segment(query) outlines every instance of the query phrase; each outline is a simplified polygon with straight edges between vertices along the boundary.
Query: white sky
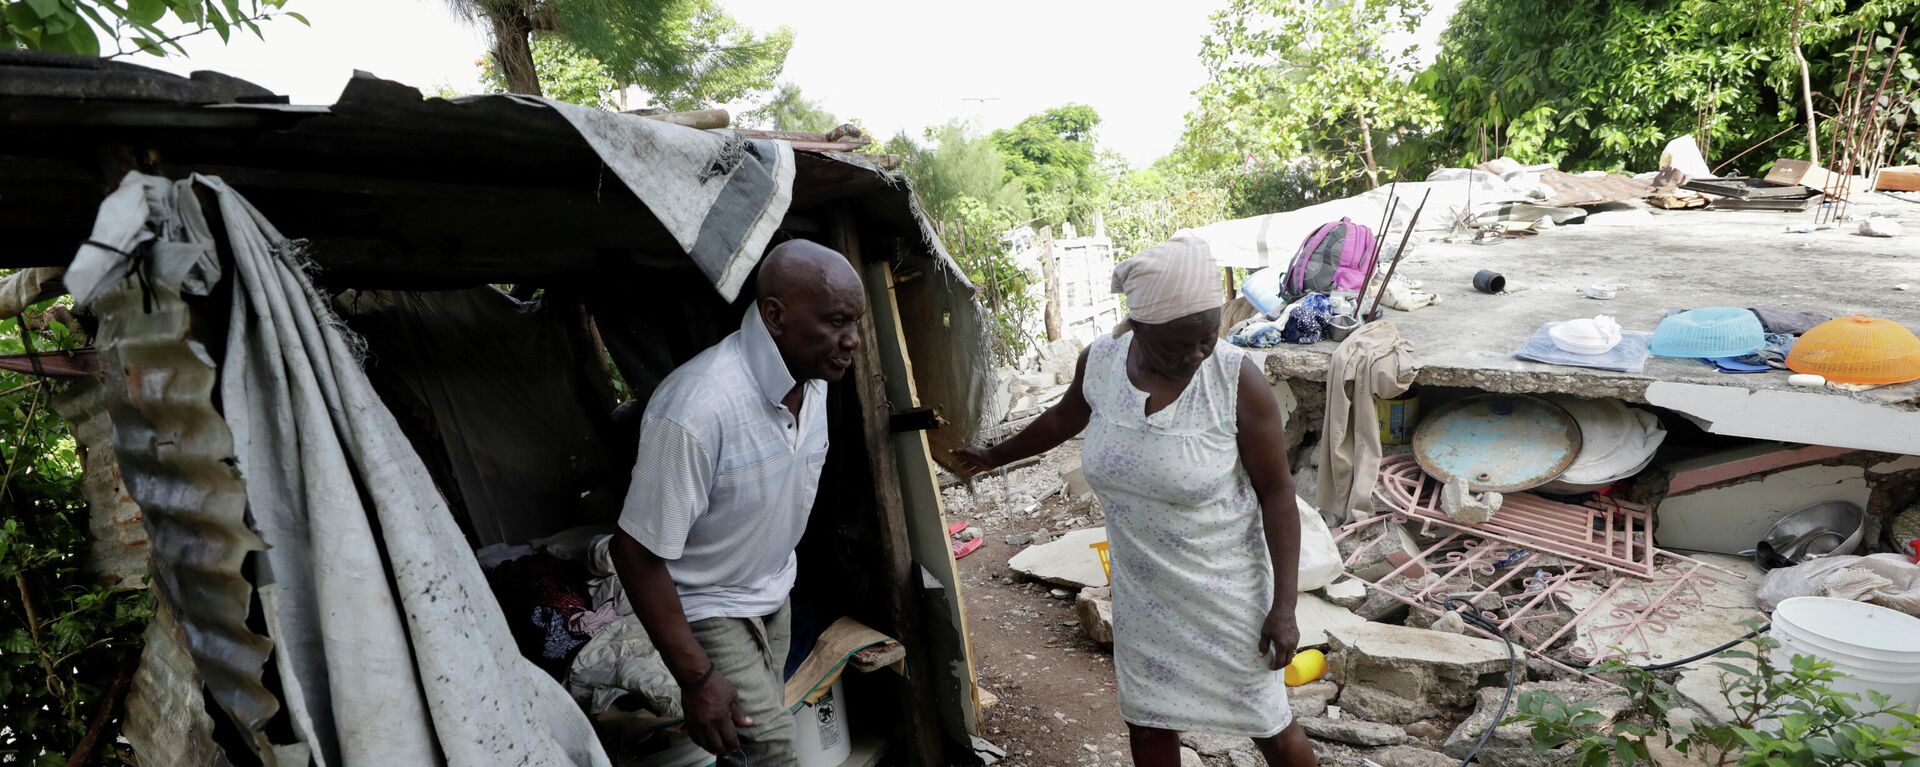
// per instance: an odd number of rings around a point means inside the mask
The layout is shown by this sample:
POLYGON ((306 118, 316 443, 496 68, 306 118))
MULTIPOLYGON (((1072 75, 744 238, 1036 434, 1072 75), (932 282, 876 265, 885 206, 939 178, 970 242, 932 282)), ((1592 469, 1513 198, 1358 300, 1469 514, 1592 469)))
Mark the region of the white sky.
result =
MULTIPOLYGON (((1007 126, 1049 107, 1077 101, 1093 106, 1103 118, 1098 140, 1140 167, 1167 153, 1179 138, 1194 90, 1205 78, 1197 56, 1211 14, 1227 0, 1145 3, 1090 0, 847 0, 829 5, 781 0, 719 0, 732 16, 757 29, 791 26, 796 38, 782 77, 843 119, 857 118, 880 139, 966 116, 988 129, 1007 126)), ((427 90, 443 84, 465 93, 477 89, 477 61, 485 55, 486 32, 449 11, 442 0, 293 0, 288 7, 309 17, 311 29, 287 18, 265 24, 266 42, 238 32, 226 46, 211 32, 184 42, 188 58, 127 57, 130 61, 181 73, 207 68, 247 79, 301 103, 331 104, 356 68, 427 90)), ((1430 44, 1459 0, 1437 0, 1419 39, 1430 44)))

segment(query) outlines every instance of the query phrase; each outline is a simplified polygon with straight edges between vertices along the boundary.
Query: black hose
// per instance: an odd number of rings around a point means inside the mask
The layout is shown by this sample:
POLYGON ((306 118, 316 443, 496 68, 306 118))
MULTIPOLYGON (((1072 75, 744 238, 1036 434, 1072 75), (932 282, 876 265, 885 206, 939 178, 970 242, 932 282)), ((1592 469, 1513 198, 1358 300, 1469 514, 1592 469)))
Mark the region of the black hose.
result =
POLYGON ((1511 640, 1497 624, 1482 616, 1478 608, 1467 599, 1460 597, 1448 597, 1443 604, 1451 610, 1457 602, 1464 607, 1458 614, 1467 622, 1500 638, 1509 657, 1509 669, 1504 694, 1494 717, 1473 746, 1461 760, 1460 767, 1468 767, 1504 720, 1519 679, 1519 661, 1511 640))
POLYGON ((1649 672, 1666 670, 1690 664, 1718 654, 1734 647, 1758 636, 1769 628, 1771 624, 1763 624, 1758 628, 1741 637, 1701 653, 1676 661, 1646 666, 1630 666, 1636 669, 1649 672))

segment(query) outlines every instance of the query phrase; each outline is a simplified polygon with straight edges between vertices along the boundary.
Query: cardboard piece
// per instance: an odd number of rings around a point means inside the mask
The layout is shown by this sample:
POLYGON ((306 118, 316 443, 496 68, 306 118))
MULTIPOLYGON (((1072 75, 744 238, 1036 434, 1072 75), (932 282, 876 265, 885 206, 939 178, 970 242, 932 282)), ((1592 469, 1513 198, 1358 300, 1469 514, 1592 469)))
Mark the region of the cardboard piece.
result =
MULTIPOLYGON (((1834 182, 1834 174, 1805 160, 1781 158, 1776 161, 1772 169, 1763 179, 1769 182, 1783 184, 1799 184, 1826 193, 1834 182)), ((1856 194, 1869 191, 1867 180, 1854 175, 1845 183, 1831 189, 1830 197, 1851 201, 1856 194)))

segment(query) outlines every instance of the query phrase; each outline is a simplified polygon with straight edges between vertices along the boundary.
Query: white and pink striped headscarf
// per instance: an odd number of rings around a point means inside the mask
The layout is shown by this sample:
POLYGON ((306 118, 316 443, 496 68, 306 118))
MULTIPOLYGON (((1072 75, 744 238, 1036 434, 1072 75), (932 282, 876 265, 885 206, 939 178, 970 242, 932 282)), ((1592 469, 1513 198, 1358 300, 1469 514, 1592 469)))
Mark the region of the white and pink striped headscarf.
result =
POLYGON ((1160 324, 1203 311, 1221 307, 1224 303, 1221 272, 1206 243, 1192 234, 1183 232, 1164 243, 1151 247, 1116 265, 1112 274, 1112 291, 1126 295, 1129 317, 1115 331, 1116 336, 1126 333, 1133 322, 1160 324))

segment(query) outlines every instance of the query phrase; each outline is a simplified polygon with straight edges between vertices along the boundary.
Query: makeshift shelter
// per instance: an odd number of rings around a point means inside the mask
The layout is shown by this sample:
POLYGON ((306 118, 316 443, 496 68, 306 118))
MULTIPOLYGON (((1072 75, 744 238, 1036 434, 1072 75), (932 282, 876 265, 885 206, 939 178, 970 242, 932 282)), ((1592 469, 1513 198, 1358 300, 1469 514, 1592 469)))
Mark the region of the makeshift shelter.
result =
POLYGON ((97 529, 124 530, 129 511, 96 488, 121 481, 145 524, 127 547, 146 547, 160 607, 128 705, 125 733, 144 763, 627 763, 618 749, 634 739, 615 711, 589 718, 559 684, 518 654, 473 550, 613 522, 629 470, 611 416, 620 386, 641 403, 666 374, 737 327, 753 267, 769 245, 790 237, 814 238, 844 253, 862 274, 870 300, 855 370, 829 390, 832 450, 801 554, 796 594, 822 625, 848 616, 900 642, 904 664, 848 683, 855 735, 880 734, 890 760, 916 764, 978 763, 971 657, 931 458, 972 439, 990 362, 975 290, 940 246, 903 177, 822 137, 703 130, 519 96, 426 99, 415 89, 358 73, 333 106, 295 106, 251 84, 209 72, 182 78, 115 62, 16 52, 0 55, 0 268, 38 267, 1 291, 9 307, 69 287, 97 343, 93 353, 32 359, 30 369, 77 377, 62 411, 82 425, 97 529))

